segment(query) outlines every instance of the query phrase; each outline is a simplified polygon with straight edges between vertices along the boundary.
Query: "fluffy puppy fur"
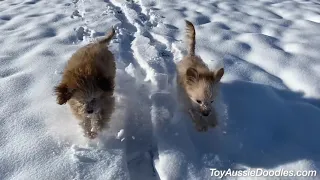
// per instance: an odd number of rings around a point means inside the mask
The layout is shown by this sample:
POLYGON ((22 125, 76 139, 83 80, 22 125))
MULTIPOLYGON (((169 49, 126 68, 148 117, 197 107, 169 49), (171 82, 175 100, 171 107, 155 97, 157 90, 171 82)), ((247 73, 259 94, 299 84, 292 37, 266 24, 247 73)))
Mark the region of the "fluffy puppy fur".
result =
POLYGON ((68 103, 75 117, 80 120, 80 124, 84 131, 85 136, 92 139, 96 137, 99 131, 108 123, 113 112, 115 103, 113 94, 114 90, 116 67, 113 54, 109 51, 107 45, 115 34, 114 29, 104 37, 104 38, 97 42, 89 44, 81 48, 74 53, 66 65, 60 84, 56 86, 54 90, 57 97, 57 103, 61 105, 68 103))
POLYGON ((207 65, 203 61, 200 56, 195 56, 195 46, 196 42, 195 40, 196 34, 194 26, 190 21, 186 21, 186 31, 188 46, 188 53, 177 65, 177 90, 179 98, 183 107, 190 115, 198 131, 207 131, 208 127, 215 127, 217 124, 217 119, 215 110, 212 104, 216 97, 219 90, 219 83, 224 73, 224 69, 222 68, 217 71, 210 71, 207 65))

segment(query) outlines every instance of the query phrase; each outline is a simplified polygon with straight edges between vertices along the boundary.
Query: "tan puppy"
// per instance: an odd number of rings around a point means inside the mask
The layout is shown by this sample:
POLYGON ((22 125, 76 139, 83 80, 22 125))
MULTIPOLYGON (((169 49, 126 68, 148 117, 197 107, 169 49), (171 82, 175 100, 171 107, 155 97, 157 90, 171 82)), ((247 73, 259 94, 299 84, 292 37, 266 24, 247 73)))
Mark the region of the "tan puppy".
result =
POLYGON ((85 136, 92 139, 96 137, 98 133, 110 119, 112 113, 114 109, 114 99, 113 95, 115 83, 114 81, 115 77, 116 67, 113 54, 108 50, 107 45, 115 34, 114 28, 112 31, 101 40, 97 42, 89 44, 81 48, 72 55, 65 68, 62 79, 59 85, 55 87, 55 93, 57 97, 57 103, 61 105, 68 102, 74 115, 80 120, 80 124, 84 130, 85 136))
POLYGON ((217 124, 217 119, 215 110, 212 105, 212 103, 217 95, 219 88, 219 83, 224 73, 223 67, 216 72, 210 71, 207 65, 203 61, 200 57, 195 55, 195 38, 196 34, 194 26, 190 21, 186 21, 186 30, 188 45, 188 55, 183 58, 177 65, 177 91, 182 104, 184 109, 189 113, 192 119, 195 124, 198 131, 207 131, 208 126, 215 127, 217 124))

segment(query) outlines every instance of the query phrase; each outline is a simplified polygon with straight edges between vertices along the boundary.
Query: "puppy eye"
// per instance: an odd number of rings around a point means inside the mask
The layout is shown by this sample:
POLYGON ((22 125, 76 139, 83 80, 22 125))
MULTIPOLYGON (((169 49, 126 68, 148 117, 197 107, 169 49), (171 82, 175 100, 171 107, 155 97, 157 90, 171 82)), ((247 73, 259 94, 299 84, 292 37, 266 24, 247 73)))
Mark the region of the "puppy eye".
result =
POLYGON ((215 102, 213 101, 212 99, 211 103, 215 102))
POLYGON ((202 102, 200 100, 196 100, 197 103, 201 104, 202 102))

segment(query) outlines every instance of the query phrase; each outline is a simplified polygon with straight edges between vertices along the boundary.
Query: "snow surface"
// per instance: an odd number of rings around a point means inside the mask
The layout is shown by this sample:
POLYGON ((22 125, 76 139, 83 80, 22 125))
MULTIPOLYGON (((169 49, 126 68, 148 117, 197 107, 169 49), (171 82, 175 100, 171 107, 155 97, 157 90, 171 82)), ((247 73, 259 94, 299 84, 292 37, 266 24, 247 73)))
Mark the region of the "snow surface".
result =
MULTIPOLYGON (((226 169, 246 169, 251 168, 299 170, 320 170, 320 71, 320 2, 316 0, 200 0, 110 0, 0 0, 0 180, 76 179, 164 179, 168 180, 193 179, 212 179, 209 168, 226 169), (71 114, 67 106, 58 106, 53 95, 53 87, 59 82, 63 68, 70 56, 80 47, 103 36, 112 26, 116 28, 117 36, 111 41, 110 48, 117 58, 117 106, 110 125, 110 129, 101 134, 98 139, 90 142, 83 137, 75 119, 71 114), (197 34, 197 53, 214 69, 225 66, 226 72, 222 80, 221 95, 215 105, 219 112, 219 127, 202 134, 195 130, 188 115, 178 111, 174 93, 175 79, 175 64, 186 52, 184 41, 184 18, 195 23, 197 34)), ((286 179, 302 179, 298 177, 289 177, 286 179)))

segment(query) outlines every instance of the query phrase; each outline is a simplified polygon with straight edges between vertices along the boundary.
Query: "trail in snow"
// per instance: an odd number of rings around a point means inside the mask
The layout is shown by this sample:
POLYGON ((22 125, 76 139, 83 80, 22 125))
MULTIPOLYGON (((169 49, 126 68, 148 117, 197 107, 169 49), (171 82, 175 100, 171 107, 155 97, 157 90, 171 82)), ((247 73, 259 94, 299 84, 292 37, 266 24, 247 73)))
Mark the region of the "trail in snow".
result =
POLYGON ((153 133, 155 127, 150 120, 151 119, 150 112, 150 106, 153 101, 150 97, 144 97, 143 94, 148 95, 154 91, 157 91, 156 87, 162 86, 168 83, 168 81, 172 82, 173 75, 175 66, 172 63, 172 55, 167 47, 163 44, 154 39, 148 31, 154 27, 158 22, 151 22, 146 15, 142 13, 140 5, 133 3, 119 3, 119 1, 112 1, 128 19, 123 20, 127 23, 136 28, 130 28, 134 38, 132 42, 132 47, 134 58, 139 66, 145 71, 145 78, 140 78, 149 83, 140 82, 148 89, 144 92, 140 92, 139 99, 136 101, 148 106, 143 109, 143 113, 147 114, 147 117, 143 117, 140 113, 139 120, 134 123, 129 123, 127 126, 132 135, 143 138, 140 143, 136 140, 132 140, 129 138, 132 142, 128 144, 127 153, 136 155, 128 163, 129 171, 133 178, 142 179, 146 179, 157 178, 157 174, 154 165, 154 157, 157 153, 157 143, 153 137, 157 134, 153 133), (141 123, 142 127, 134 125, 138 122, 141 123))

